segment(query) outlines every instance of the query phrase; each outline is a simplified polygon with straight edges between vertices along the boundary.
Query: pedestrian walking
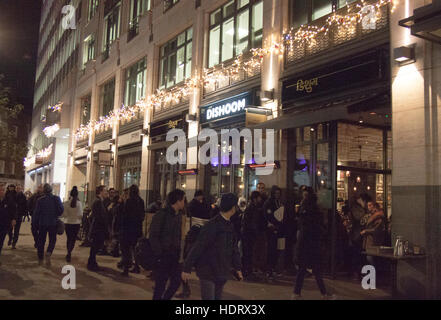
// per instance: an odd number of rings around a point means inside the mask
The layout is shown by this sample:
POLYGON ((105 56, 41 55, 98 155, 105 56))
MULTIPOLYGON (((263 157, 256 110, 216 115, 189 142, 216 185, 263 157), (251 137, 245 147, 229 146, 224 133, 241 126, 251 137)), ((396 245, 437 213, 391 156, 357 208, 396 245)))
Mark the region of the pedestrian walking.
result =
MULTIPOLYGON (((145 218, 145 204, 139 195, 139 189, 137 185, 132 185, 129 190, 129 197, 123 206, 123 213, 121 217, 121 227, 120 231, 121 239, 121 247, 124 269, 122 273, 123 276, 129 276, 129 269, 133 263, 135 248, 137 241, 143 236, 142 230, 143 222, 145 218)), ((140 268, 135 257, 135 263, 132 270, 130 272, 140 274, 140 268)))
MULTIPOLYGON (((8 202, 11 209, 15 210, 18 221, 17 202, 17 194, 15 185, 11 184, 9 185, 8 185, 5 197, 6 197, 8 202)), ((13 242, 13 234, 14 230, 17 225, 17 222, 15 226, 10 228, 8 232, 8 246, 11 246, 13 242)), ((15 250, 15 245, 14 248, 15 250)))
MULTIPOLYGON (((1 258, 1 253, 6 236, 8 233, 10 228, 15 226, 17 219, 16 212, 9 202, 5 195, 5 186, 0 184, 0 256, 1 258)), ((1 260, 0 263, 1 266, 1 260)))
POLYGON ((179 262, 181 250, 182 220, 182 212, 185 208, 186 199, 185 198, 185 192, 179 189, 177 189, 167 194, 166 207, 160 210, 153 217, 150 227, 150 241, 152 249, 157 261, 156 265, 153 271, 153 275, 155 282, 153 300, 170 300, 179 288, 181 279, 181 266, 179 262), (168 280, 169 282, 167 289, 166 287, 168 280))
POLYGON ((103 248, 105 240, 108 235, 108 230, 107 211, 104 205, 104 201, 108 198, 108 193, 106 187, 101 185, 96 188, 96 197, 97 197, 92 206, 91 219, 90 232, 90 236, 91 244, 89 257, 87 266, 88 270, 92 271, 97 272, 101 270, 97 263, 96 257, 99 250, 103 248))
POLYGON ((51 256, 56 245, 57 229, 57 219, 63 214, 64 208, 60 198, 52 194, 52 187, 48 184, 43 185, 43 195, 37 202, 34 214, 33 219, 38 227, 38 242, 37 247, 38 255, 38 259, 40 266, 43 262, 43 258, 45 257, 47 267, 51 265, 51 256), (49 237, 49 244, 47 248, 46 254, 44 257, 44 250, 47 237, 49 237))
POLYGON ((220 214, 208 222, 201 230, 196 242, 185 260, 182 275, 182 281, 189 281, 191 274, 192 268, 196 266, 196 273, 200 280, 201 292, 201 296, 203 300, 221 300, 224 286, 231 275, 231 269, 234 269, 237 280, 243 280, 241 269, 240 256, 232 225, 231 218, 238 211, 237 207, 238 199, 236 195, 230 193, 222 196, 220 204, 220 214))
POLYGON ((29 214, 27 214, 28 211, 27 206, 27 202, 26 197, 23 192, 23 188, 21 185, 17 185, 16 190, 15 200, 17 213, 17 222, 15 226, 10 230, 9 236, 10 240, 12 237, 12 249, 16 249, 16 245, 18 241, 20 232, 21 225, 24 220, 24 217, 29 214))
POLYGON ((77 188, 75 185, 70 192, 70 199, 64 203, 64 212, 62 216, 64 220, 65 224, 65 228, 67 239, 66 247, 67 249, 66 262, 71 263, 71 255, 75 245, 80 228, 81 222, 82 222, 83 210, 81 201, 79 201, 78 197, 79 193, 77 188))
POLYGON ((37 248, 38 240, 38 227, 34 220, 34 214, 37 202, 43 195, 43 185, 39 185, 36 190, 35 192, 28 201, 28 210, 30 213, 32 218, 31 223, 31 230, 34 241, 34 247, 37 248))
POLYGON ((297 246, 297 262, 299 266, 299 270, 296 279, 293 298, 296 299, 301 299, 301 292, 303 285, 304 279, 307 273, 307 268, 311 267, 316 280, 317 284, 324 299, 331 299, 336 298, 332 295, 329 295, 321 275, 320 266, 320 248, 321 226, 321 214, 317 205, 317 197, 314 191, 311 187, 307 187, 303 192, 303 199, 301 202, 299 210, 299 228, 297 246))
POLYGON ((31 213, 28 206, 29 200, 32 196, 32 194, 29 190, 24 193, 26 201, 26 205, 25 216, 24 214, 22 222, 25 222, 26 218, 29 223, 31 220, 31 213))

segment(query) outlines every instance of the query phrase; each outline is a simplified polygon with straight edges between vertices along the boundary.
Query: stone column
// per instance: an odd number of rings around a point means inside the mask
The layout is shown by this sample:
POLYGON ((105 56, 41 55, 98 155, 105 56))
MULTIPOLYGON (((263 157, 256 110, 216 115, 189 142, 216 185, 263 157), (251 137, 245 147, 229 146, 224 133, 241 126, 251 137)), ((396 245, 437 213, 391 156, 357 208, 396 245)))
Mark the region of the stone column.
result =
POLYGON ((440 230, 441 226, 440 212, 440 138, 439 127, 441 123, 440 116, 441 96, 441 46, 410 35, 410 31, 398 25, 398 21, 412 15, 414 9, 430 2, 417 0, 405 0, 397 2, 396 11, 391 14, 390 27, 391 42, 392 94, 393 167, 392 174, 392 241, 393 245, 398 234, 411 243, 424 247, 427 255, 427 260, 411 260, 398 263, 398 287, 399 293, 411 298, 441 298, 441 262, 440 258, 441 246, 440 230), (394 48, 416 44, 416 63, 401 66, 394 61, 393 52, 394 48))

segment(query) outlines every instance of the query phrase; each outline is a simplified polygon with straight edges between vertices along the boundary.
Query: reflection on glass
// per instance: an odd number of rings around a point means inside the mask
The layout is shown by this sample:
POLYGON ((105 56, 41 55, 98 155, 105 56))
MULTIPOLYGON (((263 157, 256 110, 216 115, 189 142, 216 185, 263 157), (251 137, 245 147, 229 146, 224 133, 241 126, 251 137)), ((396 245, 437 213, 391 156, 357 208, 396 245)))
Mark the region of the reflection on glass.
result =
POLYGON ((312 0, 312 20, 315 20, 320 18, 332 12, 332 1, 328 0, 312 0))
POLYGON ((300 146, 296 147, 296 163, 294 173, 294 186, 299 187, 303 185, 307 186, 311 186, 310 170, 311 160, 311 145, 300 146))

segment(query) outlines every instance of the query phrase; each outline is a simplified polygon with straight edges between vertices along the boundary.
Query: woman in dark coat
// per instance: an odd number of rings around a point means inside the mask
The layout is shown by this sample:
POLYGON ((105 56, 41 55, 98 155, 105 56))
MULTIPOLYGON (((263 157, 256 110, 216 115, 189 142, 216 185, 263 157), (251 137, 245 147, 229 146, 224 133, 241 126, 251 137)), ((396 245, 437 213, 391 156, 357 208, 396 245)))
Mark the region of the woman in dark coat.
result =
POLYGON ((297 253, 297 262, 299 266, 299 271, 297 275, 294 292, 294 298, 299 298, 301 295, 301 290, 303 286, 304 279, 307 272, 307 268, 311 267, 322 296, 326 299, 333 296, 328 295, 320 270, 320 247, 321 225, 321 215, 317 203, 317 197, 312 188, 308 187, 303 191, 303 199, 300 205, 299 211, 297 253))
MULTIPOLYGON (((121 227, 120 231, 121 243, 121 248, 123 259, 124 270, 122 274, 128 277, 129 268, 132 264, 132 254, 139 238, 142 237, 142 227, 145 216, 145 207, 144 202, 139 195, 139 188, 135 185, 131 185, 129 193, 129 197, 124 205, 123 213, 121 217, 121 227)), ((129 272, 138 273, 140 272, 139 264, 135 262, 135 267, 129 272)))

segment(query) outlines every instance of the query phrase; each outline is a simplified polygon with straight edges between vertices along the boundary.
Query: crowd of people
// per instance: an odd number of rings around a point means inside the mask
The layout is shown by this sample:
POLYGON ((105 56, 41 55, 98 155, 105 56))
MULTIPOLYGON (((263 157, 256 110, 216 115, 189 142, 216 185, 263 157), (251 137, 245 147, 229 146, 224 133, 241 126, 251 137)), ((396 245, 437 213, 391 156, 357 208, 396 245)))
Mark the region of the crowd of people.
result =
MULTIPOLYGON (((185 192, 177 189, 169 193, 164 202, 158 198, 147 207, 147 212, 154 214, 148 232, 148 236, 155 262, 151 278, 155 280, 153 300, 168 300, 174 297, 188 298, 192 295, 189 284, 190 274, 194 268, 200 281, 202 300, 221 299, 224 285, 231 277, 245 281, 276 280, 283 271, 296 277, 292 298, 300 299, 304 277, 314 275, 319 289, 324 299, 335 298, 325 287, 321 270, 323 260, 321 246, 323 234, 323 214, 317 205, 317 196, 311 187, 302 186, 296 196, 288 201, 283 201, 281 188, 273 186, 268 195, 264 183, 258 183, 256 191, 251 193, 248 201, 231 193, 223 195, 213 203, 206 202, 203 190, 197 190, 188 205, 185 192), (184 218, 189 218, 190 226, 189 230, 185 235, 184 218), (182 293, 175 294, 182 285, 182 293)), ((135 253, 138 241, 144 237, 145 204, 135 184, 121 193, 101 185, 96 188, 96 198, 90 210, 84 210, 77 187, 73 187, 68 201, 62 203, 60 198, 52 194, 52 187, 48 184, 38 187, 35 194, 23 193, 22 186, 0 186, 0 255, 5 238, 9 234, 8 245, 15 249, 18 241, 21 223, 31 215, 31 227, 39 264, 51 265, 51 259, 61 227, 66 234, 66 261, 71 263, 73 251, 81 228, 85 239, 82 245, 90 247, 87 269, 96 272, 101 270, 96 255, 109 255, 122 258, 116 266, 122 270, 121 275, 127 277, 129 272, 140 273, 141 269, 135 253), (45 249, 47 238, 50 242, 45 249)), ((343 244, 349 272, 360 274, 362 262, 361 252, 369 246, 385 244, 387 234, 387 220, 381 207, 365 194, 361 194, 343 209, 338 221, 339 238, 343 244)), ((374 264, 373 257, 367 257, 369 263, 374 264)))

